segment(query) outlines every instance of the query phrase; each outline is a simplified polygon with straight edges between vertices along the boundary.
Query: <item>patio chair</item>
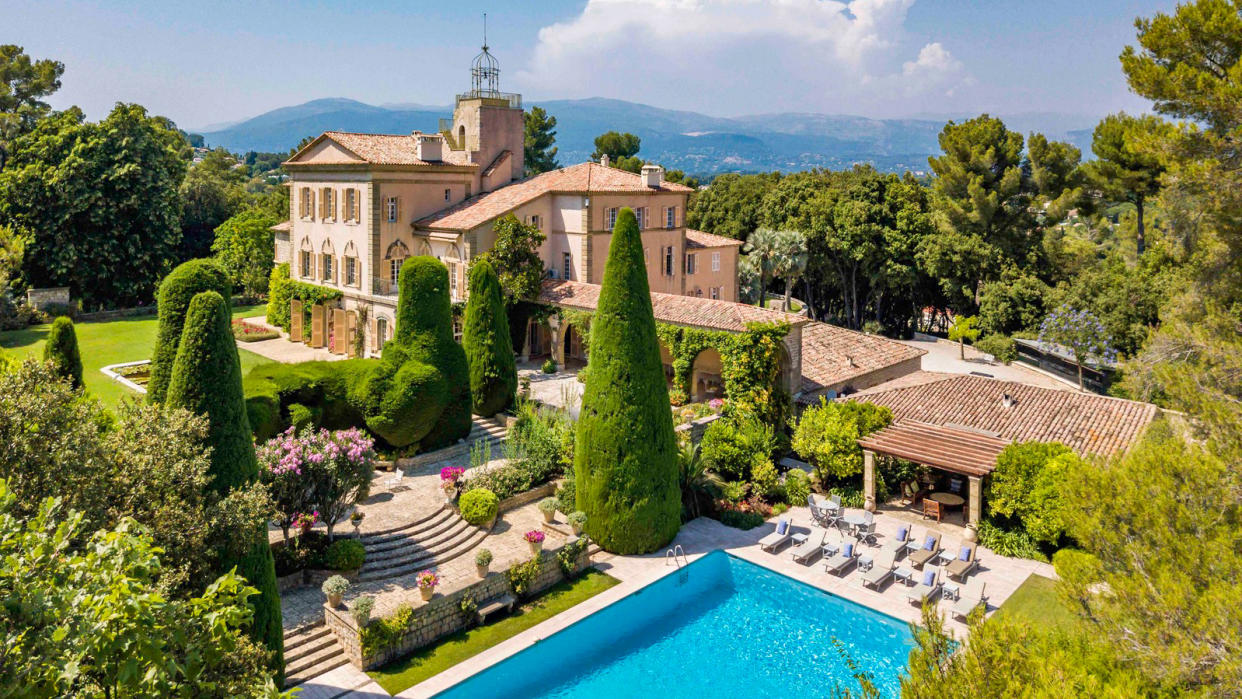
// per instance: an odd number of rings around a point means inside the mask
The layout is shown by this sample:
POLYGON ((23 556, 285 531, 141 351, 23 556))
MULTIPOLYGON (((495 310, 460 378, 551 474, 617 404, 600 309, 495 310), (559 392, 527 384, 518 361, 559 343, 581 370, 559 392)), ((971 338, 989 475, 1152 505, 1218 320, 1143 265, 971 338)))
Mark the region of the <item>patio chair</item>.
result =
POLYGON ((839 553, 834 556, 825 563, 825 570, 830 573, 838 576, 843 575, 846 570, 857 562, 856 550, 857 546, 854 542, 847 542, 839 553))
POLYGON ((901 489, 902 497, 901 503, 906 506, 914 506, 919 505, 927 491, 917 480, 904 483, 901 489))
POLYGON ((939 568, 933 566, 925 570, 915 586, 906 591, 905 596, 910 603, 920 605, 932 598, 941 591, 941 572, 939 568))
POLYGON ((934 517, 938 522, 942 521, 942 511, 941 504, 937 501, 929 499, 924 499, 922 503, 923 505, 923 518, 925 519, 934 517))
POLYGON ((976 578, 966 584, 959 598, 950 609, 951 615, 964 619, 980 605, 986 605, 985 582, 976 578))
POLYGON ((857 528, 854 533, 859 543, 867 543, 872 546, 879 545, 876 536, 876 523, 872 521, 857 528))
POLYGON ((771 553, 790 541, 792 524, 789 519, 783 517, 778 520, 775 531, 761 539, 759 543, 761 550, 771 553))
POLYGON ((808 494, 807 498, 807 502, 813 521, 823 527, 827 528, 831 525, 829 513, 818 505, 814 494, 808 494))
POLYGON ((941 534, 929 532, 926 536, 922 546, 917 550, 911 552, 907 560, 910 565, 916 569, 921 568, 928 562, 934 559, 941 552, 941 534))
POLYGON ((862 583, 864 587, 872 587, 878 591, 883 583, 891 577, 895 569, 895 557, 891 551, 881 551, 876 555, 874 564, 870 569, 862 573, 862 583))
POLYGON ((908 550, 907 544, 911 539, 911 528, 906 525, 901 525, 895 537, 887 540, 881 548, 881 553, 887 552, 892 554, 895 560, 902 558, 908 550))
POLYGON ((404 477, 404 470, 399 468, 394 470, 393 475, 383 480, 382 485, 386 487, 392 487, 400 484, 404 477))
POLYGON ((818 540, 815 535, 817 531, 813 529, 804 542, 790 551, 793 560, 798 563, 805 564, 809 562, 819 555, 822 551, 823 544, 827 536, 827 530, 820 530, 818 540))
POLYGON ((977 554, 977 544, 968 542, 962 544, 956 558, 947 564, 945 571, 949 577, 960 580, 964 580, 966 575, 973 571, 978 565, 977 554))

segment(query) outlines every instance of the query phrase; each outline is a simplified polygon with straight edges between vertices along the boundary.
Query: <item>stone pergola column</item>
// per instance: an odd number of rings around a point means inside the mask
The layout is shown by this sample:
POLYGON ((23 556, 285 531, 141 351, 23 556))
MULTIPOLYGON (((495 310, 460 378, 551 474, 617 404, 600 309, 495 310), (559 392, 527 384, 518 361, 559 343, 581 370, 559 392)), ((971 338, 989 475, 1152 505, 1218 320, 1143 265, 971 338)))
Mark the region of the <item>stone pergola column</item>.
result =
POLYGON ((982 477, 976 476, 969 476, 969 485, 968 522, 965 538, 969 541, 975 541, 977 538, 977 529, 978 523, 981 519, 982 491, 981 485, 982 481, 982 477))
POLYGON ((875 453, 870 450, 863 450, 864 462, 863 487, 865 499, 864 509, 872 513, 876 510, 875 485, 875 453))
POLYGON ((525 331, 523 332, 520 350, 520 361, 523 363, 528 362, 530 358, 530 337, 532 326, 532 319, 528 316, 525 322, 525 331))
POLYGON ((548 317, 548 323, 551 344, 550 351, 551 356, 556 362, 558 366, 563 368, 565 364, 563 334, 567 329, 562 327, 562 322, 560 316, 555 314, 548 317))

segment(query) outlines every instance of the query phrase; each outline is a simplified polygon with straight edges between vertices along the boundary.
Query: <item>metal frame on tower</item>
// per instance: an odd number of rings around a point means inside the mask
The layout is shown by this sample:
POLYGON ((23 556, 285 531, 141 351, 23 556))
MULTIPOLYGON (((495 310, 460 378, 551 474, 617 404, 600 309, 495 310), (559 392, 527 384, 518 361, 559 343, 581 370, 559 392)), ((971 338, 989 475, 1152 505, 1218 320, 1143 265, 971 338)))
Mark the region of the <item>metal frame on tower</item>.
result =
POLYGON ((500 71, 498 61, 490 54, 486 34, 486 13, 484 13, 484 38, 482 46, 482 52, 474 58, 471 69, 472 89, 472 94, 477 97, 492 98, 498 98, 502 96, 499 90, 499 77, 500 71))

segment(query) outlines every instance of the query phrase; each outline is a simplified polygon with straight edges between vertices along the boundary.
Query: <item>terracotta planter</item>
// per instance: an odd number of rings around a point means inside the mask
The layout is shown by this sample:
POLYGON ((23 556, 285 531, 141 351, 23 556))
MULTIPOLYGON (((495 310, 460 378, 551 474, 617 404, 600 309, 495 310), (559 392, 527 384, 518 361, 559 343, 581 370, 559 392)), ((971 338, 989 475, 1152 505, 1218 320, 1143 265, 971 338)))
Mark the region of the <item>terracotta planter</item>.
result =
POLYGON ((542 542, 528 542, 532 555, 537 556, 541 553, 542 542))
POLYGON ((336 608, 340 606, 342 601, 342 594, 329 594, 327 597, 329 606, 336 608))
POLYGON ((572 531, 575 536, 580 536, 582 533, 582 526, 575 523, 571 523, 571 527, 572 531))
POLYGON ((489 573, 489 565, 476 565, 476 570, 479 578, 482 579, 487 577, 489 573))
POLYGON ((555 519, 555 511, 551 512, 542 512, 546 524, 547 523, 553 523, 555 519))
POLYGON ((435 587, 421 587, 420 585, 419 589, 421 597, 425 601, 430 601, 433 597, 435 593, 435 587))

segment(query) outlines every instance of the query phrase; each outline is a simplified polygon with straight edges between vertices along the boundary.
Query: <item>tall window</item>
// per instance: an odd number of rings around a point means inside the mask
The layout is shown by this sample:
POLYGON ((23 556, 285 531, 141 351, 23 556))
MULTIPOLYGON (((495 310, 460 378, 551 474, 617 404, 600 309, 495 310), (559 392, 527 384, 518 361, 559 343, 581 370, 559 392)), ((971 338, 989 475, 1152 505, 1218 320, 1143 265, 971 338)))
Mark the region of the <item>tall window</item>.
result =
POLYGON ((666 216, 665 227, 672 230, 676 225, 676 215, 677 207, 666 207, 666 216))
POLYGON ((541 220, 539 214, 534 214, 530 216, 530 225, 537 229, 541 230, 541 220))
POLYGON ((302 250, 300 253, 300 276, 304 278, 308 278, 312 276, 312 252, 309 250, 302 250))
POLYGON ((401 268, 405 258, 394 258, 389 261, 389 278, 394 284, 398 281, 401 268))
POLYGON ((714 273, 720 271, 720 267, 721 255, 719 252, 713 252, 711 256, 711 269, 714 273))
POLYGON ((453 261, 446 262, 450 284, 450 298, 455 301, 458 300, 458 264, 453 261))
POLYGON ((335 220, 336 216, 336 203, 333 190, 327 187, 321 188, 321 218, 327 220, 335 220))
POLYGON ((606 209, 606 215, 605 226, 606 230, 611 231, 614 229, 618 212, 617 207, 611 207, 606 209))
POLYGON ((314 215, 313 202, 313 195, 311 187, 302 187, 300 191, 299 201, 300 201, 299 213, 301 218, 306 219, 312 219, 314 215))
POLYGON ((387 222, 394 223, 398 221, 398 198, 394 196, 386 199, 387 222))
POLYGON ((665 248, 664 263, 664 270, 665 276, 674 277, 674 246, 668 246, 665 248))
MULTIPOLYGON (((696 253, 688 253, 686 259, 686 272, 689 276, 695 274, 696 270, 696 253)), ((701 296, 701 292, 697 295, 701 296)))
POLYGON ((360 221, 360 213, 358 203, 358 190, 354 188, 350 188, 345 190, 345 220, 356 223, 360 221))
POLYGON ((710 287, 710 298, 718 300, 720 297, 720 287, 710 287))
POLYGON ((451 189, 447 188, 445 189, 444 190, 444 200, 446 201, 450 201, 451 197, 451 189))
POLYGON ((638 227, 640 231, 646 229, 647 211, 647 207, 637 207, 635 211, 638 227))
POLYGON ((346 278, 346 284, 352 286, 357 286, 357 258, 353 257, 346 257, 344 261, 345 274, 346 278))
POLYGON ((563 278, 569 281, 572 277, 572 257, 570 252, 563 252, 563 278))
POLYGON ((333 277, 333 271, 332 267, 333 263, 333 256, 328 253, 322 253, 322 268, 321 279, 325 281, 330 281, 333 277))
POLYGON ((388 325, 387 320, 383 318, 379 318, 377 321, 376 344, 381 351, 388 339, 388 325))

